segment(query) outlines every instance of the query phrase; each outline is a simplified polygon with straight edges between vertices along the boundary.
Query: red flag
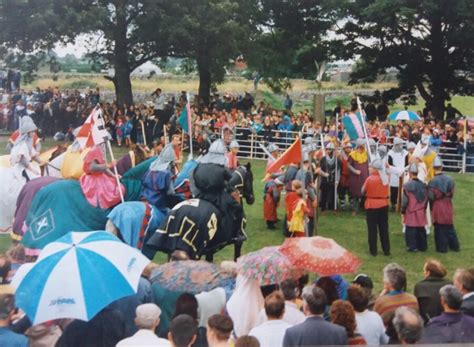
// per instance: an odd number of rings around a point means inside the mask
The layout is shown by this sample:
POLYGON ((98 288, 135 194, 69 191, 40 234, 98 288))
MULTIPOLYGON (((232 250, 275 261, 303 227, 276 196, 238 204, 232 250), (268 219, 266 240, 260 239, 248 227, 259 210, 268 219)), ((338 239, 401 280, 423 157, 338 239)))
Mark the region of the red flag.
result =
POLYGON ((76 136, 77 141, 79 142, 82 148, 91 147, 99 144, 105 142, 104 138, 108 136, 108 132, 104 129, 103 124, 102 116, 100 108, 95 108, 93 110, 79 130, 76 136))
POLYGON ((278 171, 283 165, 287 165, 293 163, 297 163, 301 162, 302 158, 302 150, 301 139, 297 138, 295 142, 276 160, 266 169, 266 174, 270 174, 278 171))

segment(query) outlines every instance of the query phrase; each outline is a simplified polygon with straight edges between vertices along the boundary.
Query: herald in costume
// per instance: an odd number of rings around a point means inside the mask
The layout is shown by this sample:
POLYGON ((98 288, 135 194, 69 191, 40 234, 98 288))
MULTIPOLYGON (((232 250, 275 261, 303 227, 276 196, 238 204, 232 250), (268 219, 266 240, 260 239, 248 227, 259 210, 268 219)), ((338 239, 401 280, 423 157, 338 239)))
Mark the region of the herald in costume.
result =
POLYGON ((431 206, 432 215, 432 219, 434 226, 434 234, 436 251, 443 253, 447 252, 448 248, 453 251, 459 251, 460 247, 457 235, 454 226, 454 214, 452 201, 455 188, 455 184, 453 179, 442 172, 443 165, 441 159, 437 156, 433 162, 433 166, 435 171, 435 175, 428 185, 428 193, 431 206))
POLYGON ((349 156, 352 150, 352 147, 349 141, 343 145, 343 149, 338 156, 341 164, 341 177, 339 181, 338 188, 337 188, 340 207, 344 209, 346 206, 346 196, 348 196, 350 202, 351 197, 349 188, 350 186, 350 171, 348 167, 349 160, 349 156))
POLYGON ((358 211, 363 199, 361 192, 364 183, 368 176, 368 155, 367 151, 365 147, 365 143, 363 139, 358 139, 356 142, 356 148, 350 153, 349 158, 348 167, 350 171, 349 182, 350 187, 351 201, 351 206, 354 214, 358 211))
POLYGON ((377 238, 379 234, 383 252, 386 256, 390 255, 389 226, 388 221, 389 189, 388 182, 382 181, 381 173, 383 170, 383 163, 381 159, 374 159, 370 165, 370 175, 365 182, 361 192, 366 196, 365 202, 366 222, 367 222, 369 250, 372 256, 377 256, 377 238))
POLYGON ((403 148, 404 141, 399 137, 395 137, 393 141, 393 145, 392 149, 388 153, 388 160, 390 175, 390 197, 392 208, 393 210, 397 204, 397 200, 400 182, 400 177, 403 177, 404 172, 409 163, 408 158, 408 152, 405 150, 403 148))
POLYGON ((266 222, 268 229, 275 229, 275 225, 278 219, 277 210, 279 203, 281 194, 284 184, 277 178, 269 180, 265 185, 264 190, 264 195, 263 208, 264 218, 266 222))
POLYGON ((428 222, 426 214, 426 208, 428 201, 428 194, 427 187, 423 182, 418 179, 418 167, 416 163, 411 163, 409 169, 410 181, 404 184, 402 197, 401 210, 405 226, 405 237, 407 249, 409 252, 426 251, 427 247, 427 238, 425 226, 426 226, 428 222))
POLYGON ((94 207, 98 207, 102 209, 107 209, 112 207, 121 202, 119 189, 121 189, 123 194, 125 194, 125 188, 120 183, 120 187, 117 187, 117 181, 105 161, 104 156, 100 148, 96 146, 87 154, 84 160, 83 169, 84 173, 79 180, 82 191, 88 202, 94 207))

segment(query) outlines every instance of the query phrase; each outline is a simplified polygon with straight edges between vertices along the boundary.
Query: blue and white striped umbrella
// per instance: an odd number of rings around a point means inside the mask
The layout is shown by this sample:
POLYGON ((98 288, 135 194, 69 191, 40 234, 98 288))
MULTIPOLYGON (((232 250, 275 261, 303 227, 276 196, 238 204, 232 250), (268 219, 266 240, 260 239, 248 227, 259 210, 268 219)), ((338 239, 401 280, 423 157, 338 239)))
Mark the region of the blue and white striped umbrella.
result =
POLYGON ((110 303, 123 297, 137 293, 139 279, 145 267, 150 261, 137 250, 120 241, 117 237, 104 231, 94 231, 90 232, 71 232, 46 246, 41 252, 36 262, 22 266, 13 278, 12 285, 16 290, 16 305, 22 309, 35 325, 46 321, 63 318, 70 318, 88 321, 110 303))
POLYGON ((401 110, 403 111, 396 111, 389 115, 389 120, 398 121, 403 121, 401 120, 408 121, 419 121, 421 120, 419 116, 414 112, 406 110, 401 110))

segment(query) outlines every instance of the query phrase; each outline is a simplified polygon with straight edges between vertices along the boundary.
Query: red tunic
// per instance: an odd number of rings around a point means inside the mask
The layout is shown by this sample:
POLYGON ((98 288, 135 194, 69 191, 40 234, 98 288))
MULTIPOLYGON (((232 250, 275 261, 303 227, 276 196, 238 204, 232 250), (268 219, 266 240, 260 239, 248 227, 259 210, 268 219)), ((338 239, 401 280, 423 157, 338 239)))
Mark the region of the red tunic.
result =
POLYGON ((364 191, 366 192, 365 209, 377 209, 385 207, 389 205, 389 185, 383 185, 381 178, 378 172, 370 175, 367 179, 364 184, 364 191))
POLYGON ((277 220, 277 213, 278 201, 275 201, 273 194, 275 189, 277 189, 276 186, 269 186, 264 197, 263 207, 264 217, 265 220, 268 221, 276 222, 277 220))
POLYGON ((285 204, 287 219, 288 223, 292 219, 293 211, 294 210, 299 199, 299 197, 296 192, 290 191, 286 194, 285 200, 285 204))

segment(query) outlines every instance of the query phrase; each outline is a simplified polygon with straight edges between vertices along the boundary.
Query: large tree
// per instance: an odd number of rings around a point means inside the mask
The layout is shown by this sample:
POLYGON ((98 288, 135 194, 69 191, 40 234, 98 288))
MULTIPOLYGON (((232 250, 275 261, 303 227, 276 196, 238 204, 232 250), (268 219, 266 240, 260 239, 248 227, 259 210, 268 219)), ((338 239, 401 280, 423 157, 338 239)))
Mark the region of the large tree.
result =
POLYGON ((373 82, 379 74, 383 74, 390 68, 395 68, 398 72, 399 87, 392 91, 391 96, 412 95, 417 91, 439 120, 443 117, 445 102, 454 94, 473 95, 472 76, 474 69, 474 2, 470 0, 418 0, 349 0, 341 4, 342 15, 345 19, 336 32, 340 35, 338 55, 343 59, 360 58, 361 62, 352 75, 352 82, 362 81, 373 82))
POLYGON ((223 81, 228 66, 242 51, 244 47, 256 32, 256 24, 254 17, 257 13, 256 9, 257 1, 253 0, 175 0, 163 3, 158 16, 162 22, 163 28, 167 28, 166 34, 162 32, 161 37, 166 37, 170 43, 169 56, 190 59, 195 61, 199 77, 199 98, 202 103, 208 104, 212 85, 223 81))

